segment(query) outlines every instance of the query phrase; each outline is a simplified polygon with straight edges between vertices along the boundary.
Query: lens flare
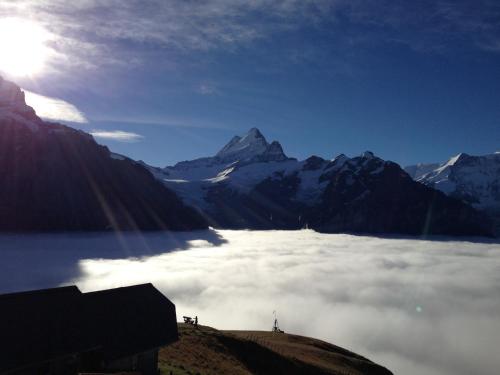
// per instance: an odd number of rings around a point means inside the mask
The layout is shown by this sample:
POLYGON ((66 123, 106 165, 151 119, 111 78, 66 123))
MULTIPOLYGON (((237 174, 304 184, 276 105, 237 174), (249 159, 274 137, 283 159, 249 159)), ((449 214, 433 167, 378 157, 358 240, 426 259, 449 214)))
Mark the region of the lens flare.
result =
POLYGON ((50 52, 46 44, 50 38, 50 34, 41 26, 33 22, 15 18, 0 19, 0 71, 8 75, 15 76, 32 76, 40 73, 43 69, 50 52))

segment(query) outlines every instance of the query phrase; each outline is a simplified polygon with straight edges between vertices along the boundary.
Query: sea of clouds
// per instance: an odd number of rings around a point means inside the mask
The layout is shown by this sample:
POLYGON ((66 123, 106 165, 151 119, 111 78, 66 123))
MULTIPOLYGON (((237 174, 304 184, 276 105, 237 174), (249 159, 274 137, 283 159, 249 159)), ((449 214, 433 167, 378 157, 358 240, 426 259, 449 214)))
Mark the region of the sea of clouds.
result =
POLYGON ((320 338, 361 354, 399 374, 407 375, 498 374, 500 366, 500 246, 498 242, 463 241, 440 239, 383 238, 337 234, 322 234, 306 231, 214 231, 173 234, 155 233, 144 235, 124 234, 0 236, 0 292, 77 283, 83 292, 151 281, 176 304, 178 319, 185 315, 198 316, 201 323, 221 329, 270 329, 273 322, 273 310, 277 311, 281 328, 288 332, 320 338))

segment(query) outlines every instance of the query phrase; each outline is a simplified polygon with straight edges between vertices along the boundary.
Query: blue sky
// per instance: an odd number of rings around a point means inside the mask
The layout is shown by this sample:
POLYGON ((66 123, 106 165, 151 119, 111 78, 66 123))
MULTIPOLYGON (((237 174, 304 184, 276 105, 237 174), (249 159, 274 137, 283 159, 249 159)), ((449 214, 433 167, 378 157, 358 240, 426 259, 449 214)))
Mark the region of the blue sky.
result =
POLYGON ((46 43, 51 52, 43 70, 36 75, 12 78, 24 88, 37 94, 61 99, 77 108, 88 121, 71 125, 103 136, 96 139, 114 151, 160 166, 216 153, 233 135, 245 133, 250 127, 258 127, 269 140, 279 139, 288 155, 302 159, 314 154, 330 159, 340 153, 355 155, 367 150, 404 165, 420 162, 443 161, 457 153, 485 154, 500 151, 500 3, 496 1, 423 1, 293 0, 283 1, 257 0, 250 2, 237 0, 189 1, 107 1, 89 0, 70 5, 58 0, 0 1, 0 17, 27 19, 43 27, 50 35, 46 43))

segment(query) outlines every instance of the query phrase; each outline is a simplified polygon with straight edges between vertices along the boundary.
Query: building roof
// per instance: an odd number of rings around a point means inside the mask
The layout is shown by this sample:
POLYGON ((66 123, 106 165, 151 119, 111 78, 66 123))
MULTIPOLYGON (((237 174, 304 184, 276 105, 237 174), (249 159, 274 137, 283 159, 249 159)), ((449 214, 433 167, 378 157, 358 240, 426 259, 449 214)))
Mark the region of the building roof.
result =
POLYGON ((83 294, 83 298, 86 314, 91 317, 93 326, 91 330, 103 345, 104 354, 108 358, 119 358, 130 354, 143 352, 147 350, 165 345, 177 339, 177 327, 175 305, 171 302, 151 284, 144 284, 123 288, 119 288, 88 293, 83 294), (112 335, 107 333, 111 331, 112 335))
POLYGON ((11 370, 98 348, 102 353, 104 359, 121 358, 172 343, 178 339, 175 305, 151 284, 133 286, 88 293, 83 293, 74 286, 0 295, 0 373, 11 370))

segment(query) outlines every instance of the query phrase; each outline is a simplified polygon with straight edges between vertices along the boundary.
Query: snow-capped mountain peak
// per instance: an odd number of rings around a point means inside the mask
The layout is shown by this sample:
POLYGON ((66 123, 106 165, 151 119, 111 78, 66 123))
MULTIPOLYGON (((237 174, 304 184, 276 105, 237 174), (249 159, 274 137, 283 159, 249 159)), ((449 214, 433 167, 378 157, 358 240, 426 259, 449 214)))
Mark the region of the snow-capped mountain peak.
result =
POLYGON ((227 161, 230 159, 234 161, 238 160, 242 161, 250 159, 258 155, 265 153, 270 146, 260 131, 256 128, 252 128, 242 137, 236 136, 232 138, 230 142, 223 147, 216 155, 217 158, 227 161))
POLYGON ((297 161, 286 156, 280 143, 276 141, 269 143, 257 128, 252 128, 244 136, 234 136, 215 156, 198 158, 193 160, 180 162, 172 166, 168 166, 162 169, 156 168, 150 169, 159 179, 169 181, 197 181, 201 183, 208 182, 219 182, 227 180, 229 174, 234 175, 234 172, 246 166, 255 166, 255 169, 261 169, 266 172, 270 168, 275 168, 277 164, 288 161, 297 161))
POLYGON ((266 139, 257 128, 252 128, 244 136, 235 136, 209 161, 225 164, 237 162, 240 164, 244 163, 255 162, 283 161, 289 159, 285 154, 281 145, 279 142, 275 141, 268 143, 266 139))
POLYGON ((240 136, 235 136, 215 155, 223 155, 225 154, 234 148, 234 146, 240 142, 241 138, 240 136))
POLYGON ((366 151, 361 154, 361 157, 367 159, 371 159, 375 158, 375 156, 373 152, 369 151, 366 151))
POLYGON ((457 155, 450 158, 447 162, 443 164, 443 167, 451 166, 457 164, 466 159, 469 158, 469 155, 465 153, 461 153, 457 155))
POLYGON ((462 233, 467 234, 488 233, 487 222, 470 207, 413 181, 396 163, 384 160, 367 151, 358 156, 350 158, 342 154, 330 161, 314 155, 302 161, 285 157, 280 144, 276 141, 269 144, 256 128, 245 135, 234 137, 217 155, 179 163, 175 166, 161 169, 151 167, 150 171, 169 188, 176 192, 187 204, 197 208, 209 220, 211 225, 222 228, 247 228, 258 229, 275 228, 298 229, 304 226, 327 231, 367 231, 377 233, 395 232, 419 234, 427 220, 427 206, 436 201, 438 205, 447 207, 432 218, 435 223, 430 233, 462 233), (258 145, 266 146, 259 150, 258 145), (248 153, 249 149, 258 152, 248 153))
POLYGON ((494 212, 500 212, 500 154, 496 153, 479 156, 472 156, 465 153, 461 153, 440 164, 431 164, 427 166, 411 166, 404 169, 415 179, 424 184, 435 188, 447 194, 460 199, 470 204, 479 209, 494 212))
POLYGON ((265 141, 265 137, 262 134, 258 128, 252 127, 243 138, 244 139, 248 138, 250 140, 260 139, 264 139, 265 141))

